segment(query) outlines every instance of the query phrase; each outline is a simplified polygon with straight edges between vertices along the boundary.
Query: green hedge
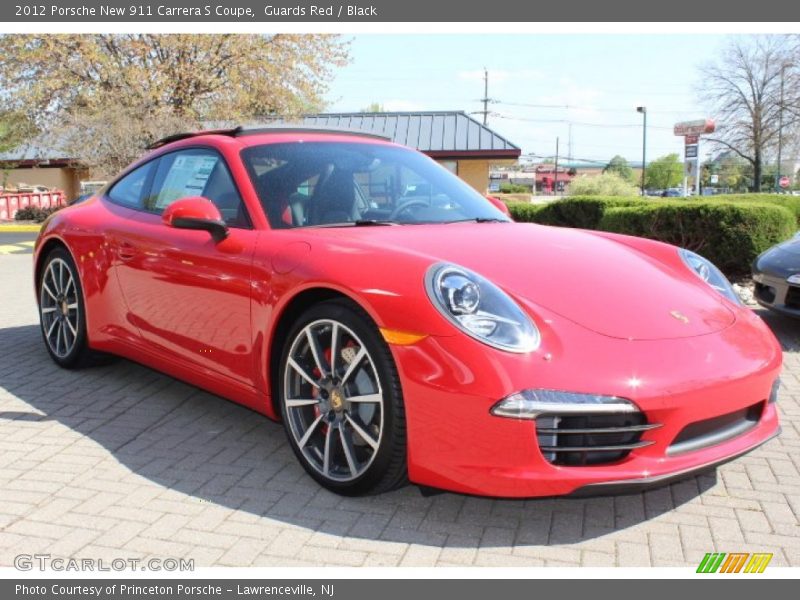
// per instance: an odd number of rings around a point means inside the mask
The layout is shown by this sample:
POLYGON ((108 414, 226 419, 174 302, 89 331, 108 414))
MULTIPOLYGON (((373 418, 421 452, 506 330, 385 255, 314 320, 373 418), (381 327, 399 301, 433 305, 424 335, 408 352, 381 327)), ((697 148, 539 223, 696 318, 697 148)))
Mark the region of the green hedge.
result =
POLYGON ((792 235, 796 228, 796 217, 788 208, 774 204, 759 202, 742 202, 696 201, 690 203, 685 201, 661 202, 640 202, 633 206, 608 208, 597 227, 602 230, 654 239, 696 251, 713 262, 727 275, 733 277, 749 274, 751 263, 761 252, 792 235))
POLYGON ((568 197, 546 204, 509 203, 510 214, 516 221, 608 231, 649 238, 688 248, 702 254, 714 262, 729 276, 736 277, 749 273, 751 263, 758 254, 775 244, 790 237, 800 222, 800 197, 772 194, 748 195, 728 195, 694 198, 660 198, 577 196, 568 197))

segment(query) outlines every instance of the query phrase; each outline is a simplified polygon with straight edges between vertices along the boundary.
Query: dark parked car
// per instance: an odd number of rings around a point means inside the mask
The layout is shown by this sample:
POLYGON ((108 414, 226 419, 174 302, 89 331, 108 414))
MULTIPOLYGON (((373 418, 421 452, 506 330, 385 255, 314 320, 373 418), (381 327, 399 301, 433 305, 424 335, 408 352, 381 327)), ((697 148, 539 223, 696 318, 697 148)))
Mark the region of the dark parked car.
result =
POLYGON ((764 252, 755 260, 752 268, 755 285, 755 297, 758 303, 765 307, 787 315, 800 317, 800 231, 793 238, 775 246, 764 252))

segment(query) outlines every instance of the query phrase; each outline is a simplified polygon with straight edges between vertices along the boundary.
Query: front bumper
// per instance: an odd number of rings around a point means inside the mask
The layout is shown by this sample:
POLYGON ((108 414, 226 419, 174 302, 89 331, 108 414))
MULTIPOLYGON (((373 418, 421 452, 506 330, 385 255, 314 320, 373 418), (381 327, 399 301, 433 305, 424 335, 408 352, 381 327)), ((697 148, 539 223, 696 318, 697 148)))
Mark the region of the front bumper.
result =
POLYGON ((737 453, 711 463, 702 465, 685 470, 656 476, 633 479, 611 481, 599 483, 591 483, 577 489, 570 494, 571 497, 592 497, 599 496, 633 494, 664 486, 706 472, 742 456, 762 445, 780 434, 782 428, 778 427, 774 433, 765 439, 758 442, 753 446, 744 449, 737 453))
POLYGON ((789 316, 800 317, 800 286, 787 283, 786 278, 759 272, 755 272, 752 277, 755 284, 755 299, 761 306, 789 316))
POLYGON ((623 493, 633 489, 663 485, 677 478, 686 477, 746 453, 779 433, 776 403, 768 402, 772 386, 779 374, 782 356, 779 344, 760 319, 749 311, 741 310, 734 325, 711 335, 666 340, 632 341, 601 336, 556 315, 548 314, 540 325, 543 341, 540 350, 527 356, 498 352, 462 336, 430 337, 412 346, 393 348, 403 384, 407 423, 410 480, 421 485, 471 494, 515 498, 595 493, 623 493), (550 463, 539 448, 535 421, 492 416, 489 409, 499 400, 526 387, 618 396, 635 402, 650 423, 661 423, 661 427, 644 432, 642 438, 651 444, 631 451, 625 458, 614 463, 585 466, 567 466, 550 463), (679 453, 669 452, 679 435, 688 425, 746 409, 759 404, 760 416, 751 427, 716 443, 679 453))

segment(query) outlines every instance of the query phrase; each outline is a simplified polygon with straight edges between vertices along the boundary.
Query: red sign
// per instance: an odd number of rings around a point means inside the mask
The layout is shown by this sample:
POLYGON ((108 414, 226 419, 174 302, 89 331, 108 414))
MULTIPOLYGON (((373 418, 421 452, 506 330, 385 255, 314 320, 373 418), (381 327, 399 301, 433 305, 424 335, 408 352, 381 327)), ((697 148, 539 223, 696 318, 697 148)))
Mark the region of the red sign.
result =
POLYGON ((789 187, 790 183, 790 181, 789 177, 784 176, 779 179, 779 183, 780 187, 785 188, 789 187))
POLYGON ((690 145, 698 144, 699 140, 699 136, 697 135, 686 135, 685 138, 685 145, 689 146, 690 145))
POLYGON ((715 122, 711 119, 699 119, 701 120, 696 120, 677 123, 674 127, 674 134, 677 136, 699 135, 711 133, 715 131, 715 122))

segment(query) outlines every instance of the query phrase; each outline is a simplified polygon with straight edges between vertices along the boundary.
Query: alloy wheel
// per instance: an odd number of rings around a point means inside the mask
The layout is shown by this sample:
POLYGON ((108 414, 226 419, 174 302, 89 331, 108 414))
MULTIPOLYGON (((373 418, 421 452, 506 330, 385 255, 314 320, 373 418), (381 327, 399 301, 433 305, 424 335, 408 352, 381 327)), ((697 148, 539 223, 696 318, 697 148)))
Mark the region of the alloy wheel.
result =
POLYGON ((299 331, 292 342, 284 368, 284 406, 290 433, 307 463, 324 478, 338 482, 350 482, 364 474, 375 459, 382 441, 384 414, 384 396, 374 361, 365 345, 353 331, 342 323, 332 319, 321 319, 309 323, 299 331))
POLYGON ((78 292, 73 272, 68 263, 60 258, 56 257, 49 261, 41 281, 40 298, 40 313, 43 329, 48 346, 56 357, 65 358, 72 352, 78 339, 79 323, 79 313, 78 292))

